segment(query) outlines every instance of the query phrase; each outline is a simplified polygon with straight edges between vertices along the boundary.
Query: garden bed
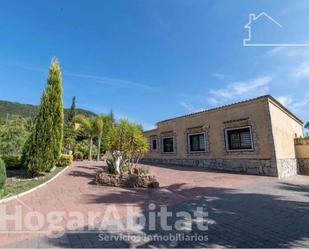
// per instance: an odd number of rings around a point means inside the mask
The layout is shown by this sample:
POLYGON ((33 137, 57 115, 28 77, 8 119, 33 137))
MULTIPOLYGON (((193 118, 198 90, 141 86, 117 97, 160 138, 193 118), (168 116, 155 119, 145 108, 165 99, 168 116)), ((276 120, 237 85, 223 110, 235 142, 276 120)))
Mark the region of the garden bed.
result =
POLYGON ((13 196, 27 191, 42 184, 55 176, 65 168, 66 167, 57 167, 51 172, 50 172, 43 174, 43 175, 31 178, 28 173, 24 168, 12 170, 7 170, 7 180, 5 186, 1 189, 0 190, 0 199, 4 199, 13 196))
POLYGON ((131 175, 127 174, 123 175, 110 174, 106 172, 101 172, 96 175, 96 183, 100 185, 117 187, 136 188, 157 188, 159 187, 159 183, 154 176, 146 175, 131 175))

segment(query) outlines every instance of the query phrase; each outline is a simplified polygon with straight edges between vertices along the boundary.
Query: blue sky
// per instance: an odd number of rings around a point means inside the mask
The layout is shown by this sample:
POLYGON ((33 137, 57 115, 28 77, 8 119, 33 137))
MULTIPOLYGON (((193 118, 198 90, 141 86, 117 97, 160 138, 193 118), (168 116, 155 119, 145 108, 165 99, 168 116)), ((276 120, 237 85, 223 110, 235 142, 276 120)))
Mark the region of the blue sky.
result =
POLYGON ((171 117, 214 107, 270 93, 277 98, 293 112, 305 121, 309 120, 309 47, 243 47, 243 41, 248 35, 248 30, 244 29, 249 20, 249 13, 260 13, 264 10, 282 26, 280 29, 265 19, 256 24, 253 37, 258 41, 302 43, 309 42, 309 1, 257 0, 130 0, 80 1, 76 0, 28 1, 1 0, 0 13, 0 99, 34 104, 38 103, 47 78, 48 67, 52 56, 58 57, 62 67, 65 106, 69 106, 73 96, 77 96, 77 106, 99 113, 106 113, 113 110, 117 117, 125 117, 144 125, 145 130, 153 127, 157 121, 171 117))

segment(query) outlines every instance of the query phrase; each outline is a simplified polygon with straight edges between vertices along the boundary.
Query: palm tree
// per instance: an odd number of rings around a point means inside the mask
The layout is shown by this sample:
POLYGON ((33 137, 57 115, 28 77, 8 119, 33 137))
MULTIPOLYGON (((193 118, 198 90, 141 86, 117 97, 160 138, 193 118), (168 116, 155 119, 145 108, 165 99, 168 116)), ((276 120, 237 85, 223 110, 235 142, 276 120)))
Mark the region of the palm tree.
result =
POLYGON ((103 120, 101 116, 97 116, 89 118, 84 117, 86 116, 81 115, 77 115, 75 119, 77 123, 79 123, 81 127, 87 136, 89 140, 89 151, 88 160, 92 161, 92 155, 93 139, 98 136, 98 149, 97 160, 99 160, 100 154, 100 146, 102 134, 103 126, 103 120))

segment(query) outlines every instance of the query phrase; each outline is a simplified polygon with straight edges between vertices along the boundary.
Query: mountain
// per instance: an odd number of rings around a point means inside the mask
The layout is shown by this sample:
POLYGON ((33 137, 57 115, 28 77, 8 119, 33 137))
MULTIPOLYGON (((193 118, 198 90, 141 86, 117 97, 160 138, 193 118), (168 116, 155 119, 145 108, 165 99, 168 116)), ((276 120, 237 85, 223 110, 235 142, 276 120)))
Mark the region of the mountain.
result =
MULTIPOLYGON (((13 102, 0 100, 0 120, 2 119, 6 119, 7 115, 18 115, 24 117, 35 117, 38 111, 38 106, 34 105, 17 103, 13 102)), ((84 115, 87 117, 95 116, 96 114, 90 111, 78 108, 76 110, 76 114, 79 114, 84 115)), ((66 118, 69 112, 69 108, 64 110, 65 118, 66 118)))

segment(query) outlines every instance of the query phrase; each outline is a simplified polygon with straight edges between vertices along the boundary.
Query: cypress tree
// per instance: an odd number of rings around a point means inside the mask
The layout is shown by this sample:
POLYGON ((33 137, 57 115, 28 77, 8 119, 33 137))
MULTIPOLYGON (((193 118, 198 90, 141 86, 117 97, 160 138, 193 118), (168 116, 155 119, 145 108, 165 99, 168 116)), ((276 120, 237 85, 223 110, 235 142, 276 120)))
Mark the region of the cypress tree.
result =
POLYGON ((111 110, 109 115, 112 122, 113 123, 115 123, 115 120, 113 111, 111 110))
POLYGON ((46 171, 50 171, 56 164, 60 158, 63 139, 63 133, 64 117, 62 97, 62 83, 60 66, 57 59, 53 58, 50 66, 48 79, 47 82, 47 86, 42 96, 38 114, 35 120, 33 129, 24 148, 22 158, 23 163, 27 166, 28 170, 33 174, 46 171))
POLYGON ((74 119, 76 115, 76 97, 74 96, 72 100, 72 102, 70 110, 68 117, 69 124, 70 123, 74 123, 74 119))
POLYGON ((0 158, 0 189, 5 185, 7 176, 6 175, 6 169, 4 161, 0 158))

